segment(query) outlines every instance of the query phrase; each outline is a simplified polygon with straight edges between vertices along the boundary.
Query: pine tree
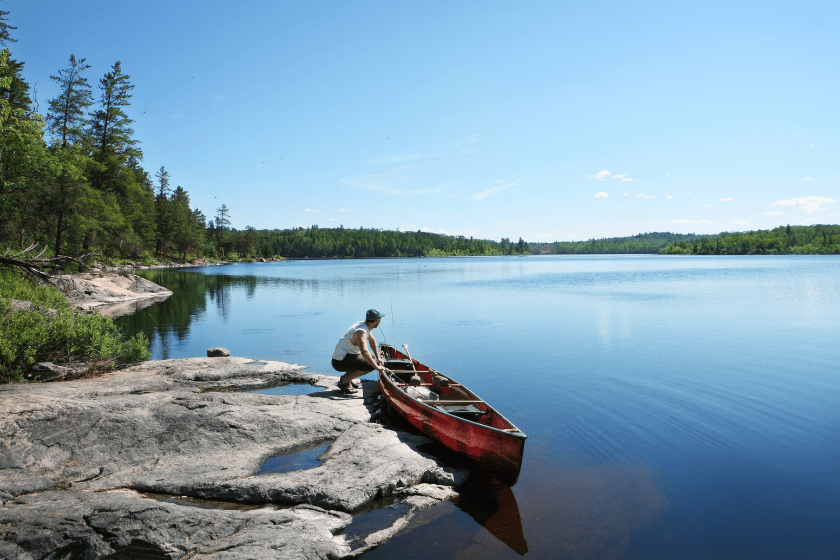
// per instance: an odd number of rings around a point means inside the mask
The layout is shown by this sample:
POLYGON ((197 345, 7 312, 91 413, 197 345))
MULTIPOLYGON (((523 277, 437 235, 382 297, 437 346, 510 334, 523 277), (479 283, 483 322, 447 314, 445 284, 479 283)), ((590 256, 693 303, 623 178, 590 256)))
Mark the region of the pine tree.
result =
POLYGON ((101 190, 116 192, 120 191, 120 174, 130 158, 142 159, 142 152, 136 146, 139 142, 133 139, 134 130, 129 126, 134 122, 123 110, 130 105, 131 91, 134 87, 129 81, 130 77, 122 73, 121 65, 118 60, 112 67, 112 71, 107 73, 100 81, 100 91, 99 108, 91 114, 88 140, 99 168, 94 177, 94 185, 101 190))
POLYGON ((85 111, 92 103, 92 96, 89 83, 82 73, 91 66, 85 64, 85 59, 78 60, 71 54, 68 68, 59 71, 57 76, 49 76, 60 86, 60 94, 49 102, 49 109, 46 120, 48 130, 52 136, 62 169, 45 200, 45 210, 48 215, 54 216, 54 251, 56 255, 61 254, 63 240, 62 236, 69 227, 65 218, 81 210, 77 204, 87 198, 91 193, 85 192, 90 188, 82 169, 90 166, 79 145, 83 135, 83 128, 86 122, 85 111))
POLYGON ((64 150, 71 144, 77 143, 83 136, 83 128, 86 122, 85 117, 85 111, 93 102, 89 83, 82 73, 90 67, 84 58, 78 60, 71 54, 68 67, 59 71, 57 76, 49 76, 61 87, 59 96, 49 101, 49 109, 47 117, 47 123, 48 131, 64 150))
POLYGON ((162 165, 160 169, 155 175, 158 180, 158 192, 155 198, 155 206, 157 226, 156 231, 156 253, 160 255, 165 255, 168 251, 173 228, 173 210, 171 202, 169 198, 170 186, 169 174, 162 165))
POLYGON ((0 10, 0 46, 5 46, 7 42, 16 42, 17 40, 12 38, 9 34, 9 30, 17 29, 17 27, 11 26, 6 22, 6 16, 11 12, 0 10))
MULTIPOLYGON (((43 142, 43 120, 37 115, 28 114, 21 108, 10 103, 7 98, 0 96, 0 238, 9 239, 14 237, 21 246, 27 241, 38 240, 37 210, 43 199, 43 186, 57 175, 56 161, 43 142), (32 231, 37 235, 28 236, 32 231)), ((0 53, 0 90, 7 89, 11 81, 9 73, 9 50, 4 48, 0 53)))
POLYGON ((229 211, 225 203, 217 209, 217 214, 215 219, 216 231, 218 238, 217 243, 223 257, 224 255, 224 234, 225 230, 230 224, 229 215, 229 211))

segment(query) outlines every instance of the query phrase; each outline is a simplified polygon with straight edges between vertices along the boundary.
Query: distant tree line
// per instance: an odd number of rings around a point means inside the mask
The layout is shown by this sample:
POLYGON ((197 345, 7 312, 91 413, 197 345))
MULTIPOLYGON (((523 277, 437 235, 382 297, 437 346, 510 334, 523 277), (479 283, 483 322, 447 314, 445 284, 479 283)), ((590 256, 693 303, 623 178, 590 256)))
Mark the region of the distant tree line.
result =
POLYGON ((728 255, 746 255, 801 254, 840 254, 840 225, 789 226, 770 229, 739 233, 730 233, 726 232, 693 240, 683 240, 669 244, 660 250, 661 254, 728 255))
POLYGON ((528 244, 521 239, 515 243, 506 238, 499 242, 456 236, 443 235, 420 231, 406 232, 361 228, 356 229, 334 228, 322 228, 315 225, 308 228, 262 231, 256 233, 263 252, 293 258, 335 258, 392 257, 494 255, 529 254, 528 244))
POLYGON ((568 241, 549 243, 530 243, 531 253, 537 254, 655 254, 668 245, 679 242, 693 242, 706 236, 691 234, 681 234, 666 232, 649 232, 626 237, 617 237, 597 239, 590 239, 586 241, 568 241))

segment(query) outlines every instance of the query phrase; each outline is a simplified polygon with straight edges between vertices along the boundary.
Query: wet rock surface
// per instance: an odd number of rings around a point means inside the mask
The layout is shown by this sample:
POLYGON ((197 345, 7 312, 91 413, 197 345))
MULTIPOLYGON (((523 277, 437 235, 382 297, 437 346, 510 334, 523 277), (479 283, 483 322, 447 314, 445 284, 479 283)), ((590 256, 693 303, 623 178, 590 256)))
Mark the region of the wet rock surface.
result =
POLYGON ((394 496, 406 504, 408 516, 417 509, 452 497, 469 474, 417 449, 430 440, 370 423, 379 395, 376 381, 364 381, 362 392, 348 397, 336 389, 337 377, 304 372, 298 365, 233 358, 197 358, 148 362, 92 380, 42 384, 19 384, 0 387, 0 557, 41 558, 73 551, 73 558, 98 558, 136 547, 150 547, 172 558, 351 558, 380 543, 405 523, 399 520, 386 530, 348 540, 341 532, 352 520, 350 513, 380 498, 394 496), (333 441, 314 469, 256 475, 265 459, 316 441, 333 441), (239 511, 152 500, 142 493, 259 505, 258 509, 239 511), (292 382, 323 386, 324 391, 297 396, 255 394, 241 391, 292 382))

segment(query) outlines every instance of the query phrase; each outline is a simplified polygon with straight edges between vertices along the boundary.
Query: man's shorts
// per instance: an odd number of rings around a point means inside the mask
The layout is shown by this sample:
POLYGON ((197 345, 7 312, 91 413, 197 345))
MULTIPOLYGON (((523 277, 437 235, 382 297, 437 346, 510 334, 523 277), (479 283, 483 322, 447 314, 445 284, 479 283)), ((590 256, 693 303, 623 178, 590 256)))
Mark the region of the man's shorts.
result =
POLYGON ((332 367, 337 371, 347 373, 347 372, 360 371, 369 372, 374 370, 375 368, 365 361, 360 358, 358 354, 348 353, 343 360, 332 359, 332 367))

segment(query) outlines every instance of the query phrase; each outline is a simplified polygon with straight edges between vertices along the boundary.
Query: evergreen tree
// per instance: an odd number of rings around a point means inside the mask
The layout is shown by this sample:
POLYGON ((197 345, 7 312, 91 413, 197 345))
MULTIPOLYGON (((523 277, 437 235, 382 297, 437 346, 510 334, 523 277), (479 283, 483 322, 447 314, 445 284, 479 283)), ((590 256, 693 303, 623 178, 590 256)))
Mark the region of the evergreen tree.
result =
POLYGON ((0 46, 5 46, 7 42, 16 42, 17 40, 10 37, 9 30, 13 30, 18 28, 6 23, 6 16, 11 12, 0 10, 0 46))
POLYGON ((224 255, 224 234, 225 230, 230 224, 229 215, 229 211, 225 203, 217 209, 217 214, 215 220, 216 231, 218 238, 217 243, 223 257, 224 255))
MULTIPOLYGON (((36 218, 36 211, 44 195, 44 185, 58 174, 56 160, 47 150, 43 140, 44 122, 38 115, 26 113, 23 108, 14 106, 6 97, 0 95, 0 238, 11 239, 22 245, 27 241, 42 241, 36 218)), ((7 91, 12 80, 9 70, 10 65, 9 50, 4 48, 0 53, 0 91, 7 91)))
POLYGON ((165 255, 168 251, 173 228, 173 211, 171 203, 169 199, 170 185, 169 174, 162 165, 160 169, 155 175, 158 180, 158 191, 155 197, 156 225, 156 253, 160 255, 165 255))
POLYGON ((61 87, 59 96, 49 101, 49 109, 47 117, 47 124, 48 130, 58 144, 65 149, 71 144, 75 144, 82 138, 85 122, 85 112, 92 103, 92 96, 89 83, 83 74, 90 67, 84 58, 78 60, 71 54, 68 67, 59 71, 57 76, 49 76, 61 87))
POLYGON ((7 65, 3 71, 3 77, 9 77, 7 85, 0 87, 0 96, 8 102, 12 108, 20 109, 27 113, 31 112, 31 105, 32 101, 29 95, 29 86, 23 79, 21 75, 25 63, 14 60, 10 58, 7 65))
POLYGON ((49 109, 46 120, 48 129, 53 139, 61 167, 61 172, 45 200, 44 211, 54 217, 54 251, 56 255, 61 254, 63 240, 62 236, 69 227, 66 218, 81 210, 76 205, 81 201, 88 199, 91 194, 83 169, 89 166, 86 156, 79 145, 85 123, 85 110, 93 103, 89 84, 83 74, 90 66, 85 63, 85 59, 78 60, 71 54, 68 67, 59 71, 57 76, 49 76, 60 86, 60 94, 49 102, 49 109))
POLYGON ((134 121, 128 117, 124 109, 130 105, 131 91, 134 87, 129 81, 130 77, 122 73, 121 65, 118 60, 100 81, 100 91, 99 108, 91 114, 88 139, 98 166, 94 181, 95 187, 106 191, 119 192, 121 175, 125 164, 132 158, 142 159, 142 152, 135 146, 139 143, 133 138, 134 131, 130 126, 134 121))

